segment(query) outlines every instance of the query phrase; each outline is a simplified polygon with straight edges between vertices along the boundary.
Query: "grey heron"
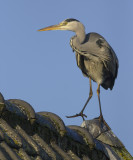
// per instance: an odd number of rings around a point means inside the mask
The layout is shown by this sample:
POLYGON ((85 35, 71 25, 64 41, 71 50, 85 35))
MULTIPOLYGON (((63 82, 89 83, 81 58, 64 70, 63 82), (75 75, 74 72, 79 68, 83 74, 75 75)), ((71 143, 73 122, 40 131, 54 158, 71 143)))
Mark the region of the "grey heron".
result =
POLYGON ((72 116, 67 116, 67 118, 70 118, 80 116, 84 119, 84 117, 88 117, 83 113, 87 105, 93 94, 92 89, 91 80, 92 80, 98 84, 97 90, 100 112, 99 121, 103 120, 104 121, 102 113, 100 98, 100 86, 107 90, 109 87, 112 91, 114 84, 115 80, 117 76, 119 63, 118 65, 118 59, 114 51, 107 41, 104 38, 104 37, 99 34, 94 32, 86 34, 84 25, 79 21, 75 19, 71 18, 67 19, 56 25, 54 25, 40 29, 38 31, 59 30, 67 30, 75 32, 76 35, 71 38, 70 41, 70 45, 75 53, 76 57, 77 65, 81 70, 84 76, 88 77, 89 78, 90 88, 89 96, 83 108, 79 114, 76 114, 72 116))

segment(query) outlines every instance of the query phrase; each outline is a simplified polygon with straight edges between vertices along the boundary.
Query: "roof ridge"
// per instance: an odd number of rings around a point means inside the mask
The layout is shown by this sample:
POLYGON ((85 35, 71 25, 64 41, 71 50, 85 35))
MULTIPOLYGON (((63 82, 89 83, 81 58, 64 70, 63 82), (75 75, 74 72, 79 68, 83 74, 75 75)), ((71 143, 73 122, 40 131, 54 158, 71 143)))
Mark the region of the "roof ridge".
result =
POLYGON ((64 122, 60 117, 53 113, 47 112, 42 112, 36 113, 33 108, 30 104, 22 100, 15 99, 5 100, 2 94, 0 92, 0 157, 2 157, 2 160, 13 159, 30 160, 34 159, 35 160, 50 160, 75 159, 75 160, 88 158, 98 160, 108 159, 112 156, 117 160, 122 156, 131 159, 133 159, 132 157, 125 148, 117 137, 113 133, 112 131, 101 132, 98 127, 99 121, 95 119, 86 121, 83 122, 82 126, 65 126, 64 122))

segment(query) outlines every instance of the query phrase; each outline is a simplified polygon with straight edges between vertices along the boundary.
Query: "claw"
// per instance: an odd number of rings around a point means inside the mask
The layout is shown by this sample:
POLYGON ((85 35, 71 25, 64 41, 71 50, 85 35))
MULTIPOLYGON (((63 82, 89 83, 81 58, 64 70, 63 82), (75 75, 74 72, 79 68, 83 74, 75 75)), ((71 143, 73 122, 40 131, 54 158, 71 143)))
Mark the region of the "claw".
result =
POLYGON ((103 124, 101 123, 104 123, 108 130, 112 130, 111 129, 104 119, 103 116, 100 116, 95 119, 98 119, 101 125, 101 128, 103 128, 103 124))
POLYGON ((87 117, 87 116, 81 112, 78 114, 76 114, 72 116, 65 116, 68 118, 74 118, 80 116, 82 117, 83 121, 85 120, 84 117, 88 118, 87 117))

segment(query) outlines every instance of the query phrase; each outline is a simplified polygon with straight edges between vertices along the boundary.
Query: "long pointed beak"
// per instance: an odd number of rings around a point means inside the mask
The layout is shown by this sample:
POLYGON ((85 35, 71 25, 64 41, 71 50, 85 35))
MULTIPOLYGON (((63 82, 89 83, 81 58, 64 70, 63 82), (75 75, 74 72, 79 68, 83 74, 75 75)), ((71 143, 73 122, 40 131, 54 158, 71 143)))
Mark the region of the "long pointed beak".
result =
POLYGON ((56 30, 60 30, 61 26, 59 23, 58 25, 54 25, 43 28, 38 30, 39 31, 43 31, 56 30))

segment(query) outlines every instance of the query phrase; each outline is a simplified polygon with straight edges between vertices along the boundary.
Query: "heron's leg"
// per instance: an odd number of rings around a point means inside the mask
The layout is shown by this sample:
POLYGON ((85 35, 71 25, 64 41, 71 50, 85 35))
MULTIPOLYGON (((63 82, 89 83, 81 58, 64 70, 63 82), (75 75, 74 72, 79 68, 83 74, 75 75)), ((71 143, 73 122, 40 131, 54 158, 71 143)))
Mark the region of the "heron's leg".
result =
POLYGON ((99 103, 100 115, 98 118, 101 124, 101 128, 102 126, 102 122, 105 124, 109 131, 110 129, 110 128, 108 124, 106 122, 103 117, 101 106, 100 97, 100 85, 98 84, 97 92, 98 98, 99 103))
POLYGON ((83 108, 80 113, 83 113, 88 103, 92 97, 93 95, 92 89, 91 78, 89 77, 90 90, 88 99, 87 100, 83 108))
POLYGON ((87 100, 83 108, 80 113, 72 116, 65 116, 68 118, 72 118, 80 116, 84 119, 82 120, 85 120, 84 117, 88 117, 84 114, 83 113, 85 109, 93 94, 92 89, 91 78, 89 77, 90 90, 88 99, 87 100))
POLYGON ((100 117, 103 118, 101 106, 100 97, 100 84, 98 84, 97 92, 99 104, 100 113, 100 117))

